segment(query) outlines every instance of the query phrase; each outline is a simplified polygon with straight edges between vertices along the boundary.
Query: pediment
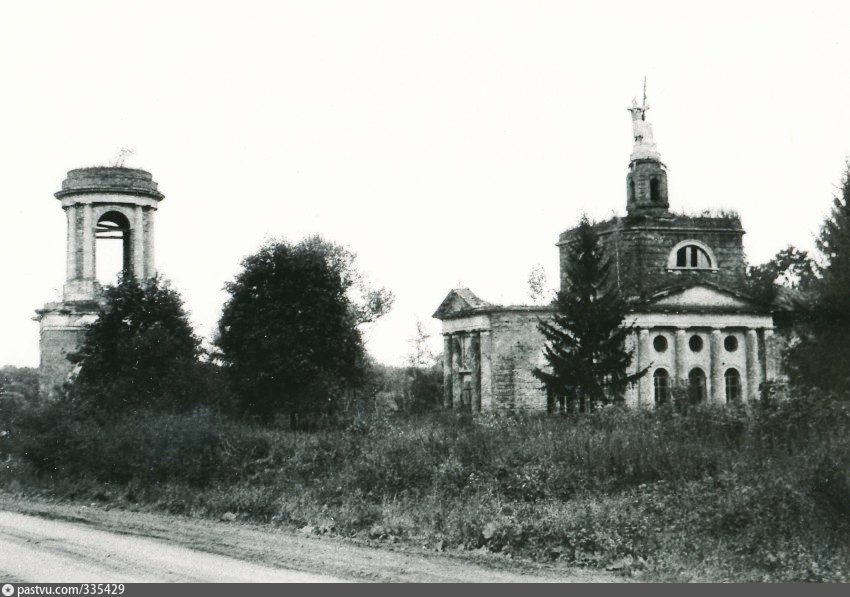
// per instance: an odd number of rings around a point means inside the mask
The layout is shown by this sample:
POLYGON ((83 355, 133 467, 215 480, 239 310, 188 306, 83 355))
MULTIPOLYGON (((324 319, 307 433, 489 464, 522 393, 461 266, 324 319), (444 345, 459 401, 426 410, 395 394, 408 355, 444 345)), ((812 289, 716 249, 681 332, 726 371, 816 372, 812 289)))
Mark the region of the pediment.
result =
POLYGON ((669 295, 654 301, 653 304, 660 306, 724 307, 743 308, 750 306, 750 302, 742 299, 731 294, 706 286, 694 286, 669 295))
POLYGON ((478 309, 490 306, 490 304, 482 300, 469 290, 465 288, 459 288, 451 291, 442 302, 433 316, 438 319, 443 319, 461 315, 467 314, 478 309))
POLYGON ((643 302, 643 309, 673 312, 763 312, 765 308, 747 297, 736 292, 709 284, 699 283, 687 287, 670 289, 660 292, 643 302))

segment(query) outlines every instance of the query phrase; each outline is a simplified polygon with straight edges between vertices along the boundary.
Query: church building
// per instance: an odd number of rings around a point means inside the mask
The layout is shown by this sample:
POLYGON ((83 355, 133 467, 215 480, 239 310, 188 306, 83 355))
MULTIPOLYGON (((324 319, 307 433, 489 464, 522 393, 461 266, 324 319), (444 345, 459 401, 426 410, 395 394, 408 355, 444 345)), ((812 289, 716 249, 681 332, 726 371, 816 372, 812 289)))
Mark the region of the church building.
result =
MULTIPOLYGON (((648 107, 644 96, 643 105, 631 104, 634 144, 626 177, 626 214, 594 225, 606 251, 619 287, 631 306, 625 322, 635 327, 626 344, 633 356, 631 373, 648 367, 648 373, 626 392, 626 404, 649 408, 672 399, 674 390, 683 389, 692 399, 721 403, 744 402, 756 399, 762 383, 777 378, 777 357, 770 308, 749 298, 744 289, 745 264, 742 241, 744 231, 737 213, 691 216, 670 212, 666 169, 653 139, 652 128, 646 118, 648 107)), ((542 383, 531 374, 535 367, 545 368, 544 338, 537 328, 539 320, 552 318, 554 306, 500 306, 483 301, 467 288, 452 289, 433 316, 442 322, 443 338, 444 406, 476 411, 509 408, 545 408, 547 402, 542 383)), ((575 228, 564 231, 558 238, 562 289, 565 284, 567 251, 577 232, 575 228)))

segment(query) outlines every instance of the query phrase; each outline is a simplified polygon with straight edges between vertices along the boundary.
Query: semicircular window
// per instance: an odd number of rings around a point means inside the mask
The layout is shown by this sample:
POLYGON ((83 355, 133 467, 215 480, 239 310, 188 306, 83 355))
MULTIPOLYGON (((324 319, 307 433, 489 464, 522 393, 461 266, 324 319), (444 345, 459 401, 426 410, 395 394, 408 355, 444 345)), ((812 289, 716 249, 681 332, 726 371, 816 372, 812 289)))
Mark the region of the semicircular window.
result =
POLYGON ((709 255, 703 248, 697 245, 685 245, 677 250, 675 262, 677 268, 708 269, 713 268, 713 264, 709 255))

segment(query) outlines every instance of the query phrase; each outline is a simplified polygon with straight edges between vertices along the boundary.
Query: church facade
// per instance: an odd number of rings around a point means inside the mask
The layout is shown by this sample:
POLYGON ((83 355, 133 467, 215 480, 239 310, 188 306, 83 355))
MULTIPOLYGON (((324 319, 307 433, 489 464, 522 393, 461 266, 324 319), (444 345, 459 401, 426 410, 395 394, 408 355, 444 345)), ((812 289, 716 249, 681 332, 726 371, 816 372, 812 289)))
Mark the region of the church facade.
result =
MULTIPOLYGON (((595 224, 595 229, 612 265, 618 286, 631 305, 625 322, 634 326, 626 345, 633 355, 632 372, 648 368, 647 374, 625 392, 627 405, 651 408, 685 392, 691 399, 719 403, 746 402, 757 398, 762 382, 776 380, 778 359, 771 310, 748 297, 744 288, 745 264, 742 240, 744 230, 737 214, 686 216, 669 211, 666 169, 655 144, 645 102, 630 107, 635 142, 626 177, 626 215, 595 224)), ((509 408, 544 408, 547 403, 545 391, 532 373, 535 367, 545 368, 544 339, 537 328, 539 320, 553 317, 553 306, 497 306, 481 299, 467 288, 452 289, 433 316, 442 322, 443 338, 444 406, 476 411, 509 408)), ((575 227, 559 235, 561 286, 566 282, 568 250, 576 235, 575 227)))

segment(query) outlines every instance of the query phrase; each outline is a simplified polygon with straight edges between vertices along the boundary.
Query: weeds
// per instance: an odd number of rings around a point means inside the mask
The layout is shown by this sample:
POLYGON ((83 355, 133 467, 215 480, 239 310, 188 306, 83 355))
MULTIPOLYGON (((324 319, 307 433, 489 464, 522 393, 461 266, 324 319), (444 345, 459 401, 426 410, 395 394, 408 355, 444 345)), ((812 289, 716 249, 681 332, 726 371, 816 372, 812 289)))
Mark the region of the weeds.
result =
POLYGON ((812 580, 850 580, 850 409, 845 399, 808 398, 738 409, 700 407, 683 414, 670 409, 652 412, 612 408, 573 419, 518 413, 469 419, 442 412, 415 416, 401 415, 367 418, 351 428, 303 433, 230 421, 204 411, 190 415, 139 415, 104 428, 76 421, 48 408, 23 419, 19 428, 0 438, 0 449, 11 456, 4 478, 63 497, 91 499, 217 518, 229 513, 243 518, 376 541, 401 540, 438 549, 480 549, 512 556, 611 568, 661 579, 812 580))

